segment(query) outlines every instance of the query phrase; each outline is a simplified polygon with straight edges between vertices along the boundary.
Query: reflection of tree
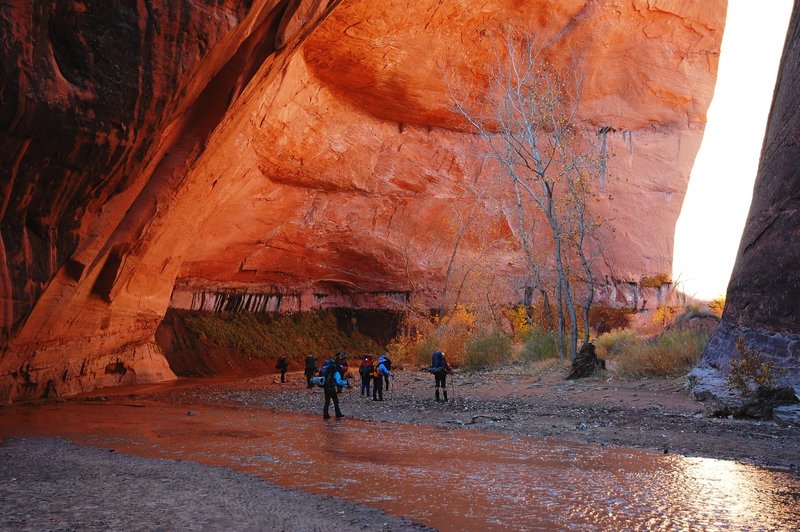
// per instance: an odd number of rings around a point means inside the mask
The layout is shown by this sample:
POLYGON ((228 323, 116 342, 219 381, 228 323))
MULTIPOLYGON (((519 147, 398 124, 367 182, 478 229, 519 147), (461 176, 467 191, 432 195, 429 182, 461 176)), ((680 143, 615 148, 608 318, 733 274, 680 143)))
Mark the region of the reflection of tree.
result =
POLYGON ((596 224, 589 208, 593 195, 592 186, 601 168, 595 149, 580 138, 575 123, 582 82, 581 62, 574 60, 561 66, 548 61, 549 46, 509 28, 495 46, 495 61, 489 74, 489 94, 485 101, 478 101, 474 95, 452 94, 456 111, 467 120, 489 146, 488 157, 498 163, 503 181, 507 178, 514 191, 520 240, 536 290, 540 293, 546 306, 550 305, 543 267, 547 262, 552 263, 560 354, 564 358, 567 317, 570 325, 569 346, 572 357, 577 353, 578 325, 575 287, 585 282, 583 307, 585 324, 584 340, 588 341, 588 315, 593 299, 594 281, 590 245, 596 224), (535 253, 529 228, 538 217, 543 219, 551 237, 548 260, 535 253))

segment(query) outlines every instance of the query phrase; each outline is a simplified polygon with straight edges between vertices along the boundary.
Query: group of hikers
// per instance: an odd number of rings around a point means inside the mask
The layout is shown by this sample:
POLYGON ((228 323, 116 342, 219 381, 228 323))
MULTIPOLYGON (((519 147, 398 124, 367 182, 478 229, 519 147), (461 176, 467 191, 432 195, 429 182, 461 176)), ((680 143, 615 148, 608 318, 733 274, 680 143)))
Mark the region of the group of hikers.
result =
MULTIPOLYGON (((329 406, 332 402, 336 419, 344 417, 339 407, 338 393, 350 385, 346 378, 350 373, 346 353, 340 351, 333 357, 327 359, 318 370, 316 357, 311 353, 306 357, 304 370, 307 386, 310 390, 316 385, 323 387, 325 399, 322 418, 329 419, 329 406)), ((358 373, 361 383, 360 389, 361 395, 368 399, 371 395, 373 401, 384 401, 383 390, 389 391, 390 381, 394 376, 391 370, 392 362, 388 355, 382 354, 375 359, 374 354, 364 354, 361 358, 358 373)), ((448 401, 447 386, 447 376, 452 370, 442 351, 433 352, 431 366, 425 369, 435 376, 435 401, 448 401)), ((281 373, 281 383, 285 383, 285 374, 288 368, 288 359, 282 355, 275 366, 281 373)))

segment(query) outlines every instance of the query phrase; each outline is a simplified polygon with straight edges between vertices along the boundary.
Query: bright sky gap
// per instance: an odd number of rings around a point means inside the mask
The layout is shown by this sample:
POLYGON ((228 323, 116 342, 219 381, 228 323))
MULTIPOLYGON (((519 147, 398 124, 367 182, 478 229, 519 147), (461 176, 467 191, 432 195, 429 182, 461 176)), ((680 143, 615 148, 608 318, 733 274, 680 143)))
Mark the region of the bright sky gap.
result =
POLYGON ((793 4, 792 0, 773 0, 757 2, 750 0, 730 0, 722 43, 718 75, 714 96, 708 112, 708 120, 702 144, 693 167, 684 204, 676 226, 673 266, 673 279, 678 281, 683 292, 699 299, 709 300, 725 294, 749 208, 778 68, 793 4))

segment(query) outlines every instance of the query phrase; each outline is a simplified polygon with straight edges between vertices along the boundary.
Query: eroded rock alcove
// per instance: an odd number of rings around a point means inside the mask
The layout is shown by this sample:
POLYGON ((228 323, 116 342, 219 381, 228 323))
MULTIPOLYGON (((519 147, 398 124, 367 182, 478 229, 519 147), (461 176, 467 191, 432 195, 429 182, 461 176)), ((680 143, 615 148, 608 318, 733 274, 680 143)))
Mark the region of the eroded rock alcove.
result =
MULTIPOLYGON (((152 337, 167 307, 213 307, 230 294, 246 292, 252 308, 292 310, 334 305, 385 306, 414 292, 433 302, 444 284, 443 256, 460 206, 475 199, 467 192, 491 172, 466 153, 473 134, 453 113, 446 72, 485 91, 485 59, 491 47, 491 33, 509 22, 551 39, 554 58, 579 48, 587 57, 584 95, 579 121, 583 136, 601 138, 609 159, 599 208, 608 214, 610 238, 603 256, 601 297, 626 304, 640 300, 636 280, 670 271, 673 232, 712 96, 726 2, 693 3, 650 0, 490 1, 477 10, 471 2, 330 1, 156 2, 128 6, 117 2, 20 2, 0 7, 3 52, 2 133, 2 239, 0 267, 2 345, 0 396, 7 399, 71 393, 103 385, 162 380, 172 376, 152 337)), ((513 225, 496 196, 480 196, 483 233, 494 240, 492 274, 509 282, 502 288, 509 301, 520 300, 525 287, 522 262, 512 243, 513 225)), ((464 245, 465 256, 478 254, 483 242, 475 240, 464 245)))

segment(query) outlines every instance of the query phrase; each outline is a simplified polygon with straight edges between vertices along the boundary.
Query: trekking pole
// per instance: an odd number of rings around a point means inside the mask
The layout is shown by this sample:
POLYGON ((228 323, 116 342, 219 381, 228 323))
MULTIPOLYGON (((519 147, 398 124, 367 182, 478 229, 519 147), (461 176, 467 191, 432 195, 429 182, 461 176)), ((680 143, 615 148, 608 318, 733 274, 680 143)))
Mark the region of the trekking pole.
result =
POLYGON ((455 398, 455 374, 453 373, 451 373, 451 377, 450 381, 451 387, 451 392, 452 394, 454 400, 455 398))

